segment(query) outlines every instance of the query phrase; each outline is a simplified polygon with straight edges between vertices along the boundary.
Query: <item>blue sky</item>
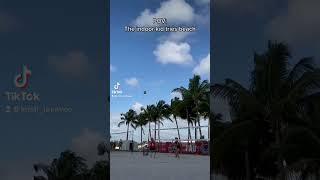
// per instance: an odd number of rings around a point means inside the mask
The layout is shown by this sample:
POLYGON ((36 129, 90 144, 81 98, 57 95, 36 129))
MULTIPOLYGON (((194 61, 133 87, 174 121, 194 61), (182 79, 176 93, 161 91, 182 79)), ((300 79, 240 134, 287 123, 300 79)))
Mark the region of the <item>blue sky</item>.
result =
POLYGON ((171 91, 175 88, 188 85, 188 80, 195 74, 200 74, 203 79, 208 79, 210 67, 210 53, 209 5, 207 1, 189 0, 191 1, 180 0, 152 1, 148 0, 130 1, 111 1, 111 47, 110 51, 111 55, 111 89, 118 81, 121 85, 122 93, 133 97, 128 98, 111 98, 111 132, 120 132, 125 131, 125 127, 117 129, 116 125, 120 120, 119 113, 127 112, 130 108, 136 109, 143 105, 153 104, 160 100, 164 100, 169 103, 172 97, 171 91), (168 22, 167 26, 172 26, 197 27, 197 31, 192 33, 146 32, 124 32, 124 26, 153 26, 148 21, 154 17, 167 18, 168 22), (149 12, 144 17, 144 12, 149 12), (148 92, 144 96, 144 91, 148 92))

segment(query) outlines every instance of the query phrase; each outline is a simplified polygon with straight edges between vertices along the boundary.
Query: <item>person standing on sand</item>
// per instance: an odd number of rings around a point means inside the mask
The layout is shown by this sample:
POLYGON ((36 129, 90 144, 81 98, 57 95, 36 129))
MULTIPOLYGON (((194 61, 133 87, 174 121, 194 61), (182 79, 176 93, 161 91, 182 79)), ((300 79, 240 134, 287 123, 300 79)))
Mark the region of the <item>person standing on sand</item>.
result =
POLYGON ((181 151, 181 144, 176 136, 174 144, 175 148, 175 157, 180 159, 180 156, 179 155, 181 151))
POLYGON ((131 140, 129 146, 129 150, 131 153, 132 155, 133 153, 133 142, 134 144, 133 140, 131 140))
POLYGON ((145 146, 144 144, 142 149, 143 153, 143 156, 147 156, 149 152, 149 148, 147 143, 145 146))
POLYGON ((119 150, 122 150, 122 139, 120 139, 119 144, 119 150))

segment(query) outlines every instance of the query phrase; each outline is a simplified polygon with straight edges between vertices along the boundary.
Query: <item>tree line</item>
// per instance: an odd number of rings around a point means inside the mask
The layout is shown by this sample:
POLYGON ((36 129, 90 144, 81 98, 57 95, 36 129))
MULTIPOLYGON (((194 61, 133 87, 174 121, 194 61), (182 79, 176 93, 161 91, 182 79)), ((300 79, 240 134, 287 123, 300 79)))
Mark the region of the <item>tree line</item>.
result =
POLYGON ((155 103, 141 108, 141 112, 138 113, 132 109, 129 109, 128 112, 121 114, 121 120, 118 125, 119 127, 125 124, 127 129, 126 140, 128 140, 130 127, 136 130, 139 126, 140 130, 140 136, 141 144, 143 138, 144 128, 148 127, 149 131, 147 134, 148 139, 154 138, 156 140, 160 140, 160 127, 163 123, 164 120, 168 120, 175 124, 177 132, 178 139, 181 139, 180 131, 179 130, 178 121, 183 121, 187 122, 188 126, 188 140, 192 138, 191 128, 195 128, 194 135, 194 139, 197 139, 203 136, 201 126, 200 119, 209 119, 210 104, 209 100, 210 90, 210 86, 207 80, 201 80, 201 77, 198 75, 194 75, 189 81, 188 87, 182 87, 176 88, 171 92, 179 93, 181 96, 181 98, 176 97, 171 100, 170 104, 167 104, 163 99, 155 103), (154 130, 155 131, 151 132, 152 126, 154 126, 154 130))

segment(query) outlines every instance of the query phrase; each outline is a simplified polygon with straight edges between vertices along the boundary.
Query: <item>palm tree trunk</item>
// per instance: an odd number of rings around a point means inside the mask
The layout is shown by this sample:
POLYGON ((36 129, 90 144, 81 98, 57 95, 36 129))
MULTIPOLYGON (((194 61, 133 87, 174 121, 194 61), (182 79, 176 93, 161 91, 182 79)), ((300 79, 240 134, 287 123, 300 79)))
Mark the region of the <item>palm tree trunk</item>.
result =
POLYGON ((190 123, 190 119, 189 114, 187 108, 186 110, 187 117, 188 127, 188 143, 190 138, 191 139, 192 139, 191 134, 190 123))
POLYGON ((129 133, 128 135, 129 131, 129 123, 127 126, 127 132, 126 139, 128 142, 128 137, 129 133))
POLYGON ((151 123, 149 121, 148 125, 149 123, 149 129, 148 142, 150 137, 151 140, 151 123))
POLYGON ((160 143, 160 121, 158 124, 158 137, 160 143))
POLYGON ((143 127, 141 125, 141 143, 142 145, 142 141, 143 131, 143 127))
POLYGON ((191 139, 191 132, 190 127, 190 123, 188 121, 188 140, 191 139))
POLYGON ((195 124, 194 129, 195 135, 195 139, 197 139, 197 123, 195 121, 194 126, 195 124))
POLYGON ((200 139, 202 136, 202 132, 201 128, 200 119, 198 119, 198 123, 199 129, 200 139))
POLYGON ((196 127, 198 122, 198 125, 200 137, 201 139, 202 133, 202 132, 200 124, 200 115, 198 107, 198 103, 196 103, 196 108, 197 110, 196 114, 197 112, 197 117, 196 120, 195 125, 196 127))
POLYGON ((178 137, 180 141, 180 134, 178 125, 176 117, 174 117, 177 129, 178 137))
POLYGON ((210 139, 210 117, 208 120, 208 139, 210 139))
POLYGON ((160 152, 160 140, 161 142, 160 135, 160 122, 158 122, 158 141, 159 139, 158 148, 158 152, 160 152))
POLYGON ((188 142, 189 144, 189 139, 191 139, 191 134, 190 127, 190 123, 189 114, 187 109, 186 107, 186 111, 188 126, 188 136, 187 140, 188 138, 188 142))
POLYGON ((155 120, 154 124, 155 122, 154 129, 154 140, 156 140, 156 129, 157 125, 156 127, 157 123, 155 120))

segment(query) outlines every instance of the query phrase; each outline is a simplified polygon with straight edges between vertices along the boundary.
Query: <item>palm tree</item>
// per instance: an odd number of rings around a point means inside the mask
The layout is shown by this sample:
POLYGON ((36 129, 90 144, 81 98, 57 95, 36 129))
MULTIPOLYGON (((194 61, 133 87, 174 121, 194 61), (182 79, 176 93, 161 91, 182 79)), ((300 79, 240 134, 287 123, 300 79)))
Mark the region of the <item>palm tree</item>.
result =
POLYGON ((67 179, 74 180, 80 177, 81 177, 88 172, 87 165, 85 164, 85 160, 81 157, 76 155, 74 152, 68 150, 61 153, 59 158, 53 160, 50 165, 48 165, 40 163, 34 165, 34 170, 37 172, 42 172, 46 175, 44 176, 36 176, 35 175, 34 180, 58 180, 67 179))
POLYGON ((176 109, 180 111, 178 113, 180 118, 187 121, 188 127, 188 140, 192 139, 191 130, 191 126, 193 126, 196 118, 194 117, 196 116, 193 110, 194 108, 194 104, 193 104, 191 99, 188 93, 188 91, 187 91, 183 94, 182 95, 182 101, 181 99, 178 105, 180 106, 176 109))
POLYGON ((156 103, 155 108, 155 120, 157 124, 158 122, 158 138, 160 143, 160 125, 164 123, 161 122, 166 119, 170 120, 171 122, 170 115, 170 106, 167 104, 166 104, 164 100, 160 100, 160 101, 156 103))
POLYGON ((141 112, 137 117, 137 119, 134 124, 135 126, 135 128, 140 127, 140 131, 141 145, 142 143, 142 137, 144 133, 144 131, 143 127, 148 124, 147 117, 146 119, 146 114, 143 112, 141 112))
POLYGON ((87 179, 90 180, 102 180, 109 179, 110 173, 110 151, 111 147, 110 146, 110 142, 102 142, 98 144, 97 149, 99 157, 100 156, 104 156, 107 152, 107 159, 99 161, 98 160, 90 170, 90 178, 87 179))
POLYGON ((210 89, 209 84, 207 80, 201 81, 201 77, 198 75, 194 75, 194 77, 190 79, 189 80, 189 84, 188 88, 182 87, 174 89, 175 90, 172 91, 181 93, 183 97, 188 97, 190 100, 193 107, 193 109, 192 109, 195 113, 196 114, 196 118, 194 123, 195 127, 195 139, 197 139, 197 130, 199 127, 200 138, 202 135, 200 120, 200 104, 207 99, 207 94, 209 93, 210 89), (198 128, 196 127, 197 125, 198 127, 198 128))
POLYGON ((110 146, 111 144, 107 142, 100 142, 97 147, 98 155, 100 156, 104 156, 106 153, 108 157, 107 161, 108 160, 110 160, 110 151, 111 147, 110 146))
MULTIPOLYGON (((155 115, 155 106, 153 105, 147 105, 147 107, 145 108, 141 108, 142 112, 143 113, 145 114, 146 122, 148 123, 149 129, 149 133, 148 140, 150 137, 150 140, 152 136, 151 129, 151 123, 154 122, 155 122, 155 126, 156 128, 155 115)), ((155 131, 154 138, 156 138, 156 133, 155 131)))
POLYGON ((135 128, 134 124, 136 120, 137 116, 137 114, 134 110, 130 109, 128 112, 124 113, 121 114, 121 120, 118 125, 119 128, 122 124, 126 124, 127 128, 126 140, 128 141, 129 137, 129 127, 135 128))
POLYGON ((198 123, 200 136, 201 138, 202 134, 200 121, 201 113, 200 105, 204 102, 202 101, 210 103, 209 102, 209 97, 208 95, 210 91, 210 87, 208 82, 207 80, 201 81, 201 77, 198 75, 194 75, 194 77, 193 78, 189 80, 189 88, 192 94, 192 97, 195 104, 195 110, 197 119, 196 120, 197 125, 198 123))
MULTIPOLYGON (((218 113, 219 114, 215 114, 214 112, 212 112, 207 116, 211 116, 209 117, 209 128, 212 128, 210 129, 209 130, 208 139, 210 139, 209 144, 209 149, 211 155, 213 150, 214 146, 214 137, 218 137, 222 130, 223 131, 225 128, 224 123, 222 123, 223 119, 222 118, 222 114, 218 113), (211 126, 212 124, 212 127, 210 127, 211 126)), ((210 172, 213 172, 214 168, 214 164, 215 160, 214 158, 210 158, 210 172)))
MULTIPOLYGON (((110 171, 109 164, 109 160, 102 160, 95 163, 91 169, 88 169, 84 159, 73 152, 68 150, 61 153, 59 158, 53 160, 50 165, 39 163, 34 165, 34 169, 37 173, 42 172, 45 176, 40 175, 38 176, 34 176, 34 180, 104 180, 109 178, 110 171)), ((108 143, 102 142, 97 146, 98 154, 101 156, 108 152, 108 143)))
POLYGON ((157 128, 158 118, 158 114, 157 109, 155 105, 151 105, 151 120, 154 124, 154 140, 158 139, 157 138, 157 128))
POLYGON ((285 176, 285 169, 289 167, 303 157, 320 157, 320 153, 315 153, 314 149, 318 149, 320 146, 319 136, 310 128, 313 124, 309 121, 308 114, 306 112, 305 100, 319 91, 320 85, 320 72, 313 62, 313 58, 302 58, 294 67, 290 69, 288 63, 290 55, 287 45, 275 42, 269 42, 268 49, 264 54, 254 54, 254 69, 251 75, 251 85, 249 89, 234 81, 228 78, 224 84, 215 84, 212 89, 212 94, 216 97, 224 98, 228 101, 234 114, 231 125, 217 138, 214 144, 216 170, 230 177, 239 176, 247 176, 247 178, 253 178, 255 173, 268 177, 278 176, 283 180, 285 176), (241 159, 245 162, 245 166, 239 164, 239 159, 241 159), (295 137, 298 135, 305 140, 299 141, 295 137), (299 156, 293 156, 292 153, 299 154, 299 156), (234 157, 238 162, 232 161, 234 157), (307 144, 310 140, 314 143, 307 144), (306 146, 308 146, 309 151, 306 151, 306 146), (272 165, 276 163, 276 168, 272 165))
POLYGON ((174 119, 176 125, 178 137, 179 141, 181 138, 179 128, 177 120, 177 118, 180 114, 181 109, 180 105, 180 101, 178 97, 175 97, 175 98, 171 100, 171 113, 174 119))
MULTIPOLYGON (((183 87, 181 87, 173 90, 173 92, 177 92, 181 94, 182 98, 182 100, 180 104, 180 116, 182 119, 186 119, 188 123, 188 140, 191 139, 192 139, 191 134, 190 126, 195 125, 196 127, 196 117, 195 110, 194 112, 195 106, 194 101, 193 101, 191 92, 187 89, 183 87)), ((197 139, 196 136, 196 128, 195 131, 195 139, 197 139)))
POLYGON ((108 161, 103 160, 101 161, 97 161, 90 170, 90 175, 88 179, 89 180, 105 180, 110 179, 109 170, 109 165, 108 161))
POLYGON ((216 114, 212 113, 210 109, 210 94, 208 91, 205 95, 205 98, 200 102, 199 107, 199 112, 200 116, 202 116, 204 120, 209 119, 208 124, 208 139, 210 139, 210 119, 215 118, 213 119, 218 118, 220 121, 222 117, 221 113, 220 115, 219 113, 216 118, 216 114))

